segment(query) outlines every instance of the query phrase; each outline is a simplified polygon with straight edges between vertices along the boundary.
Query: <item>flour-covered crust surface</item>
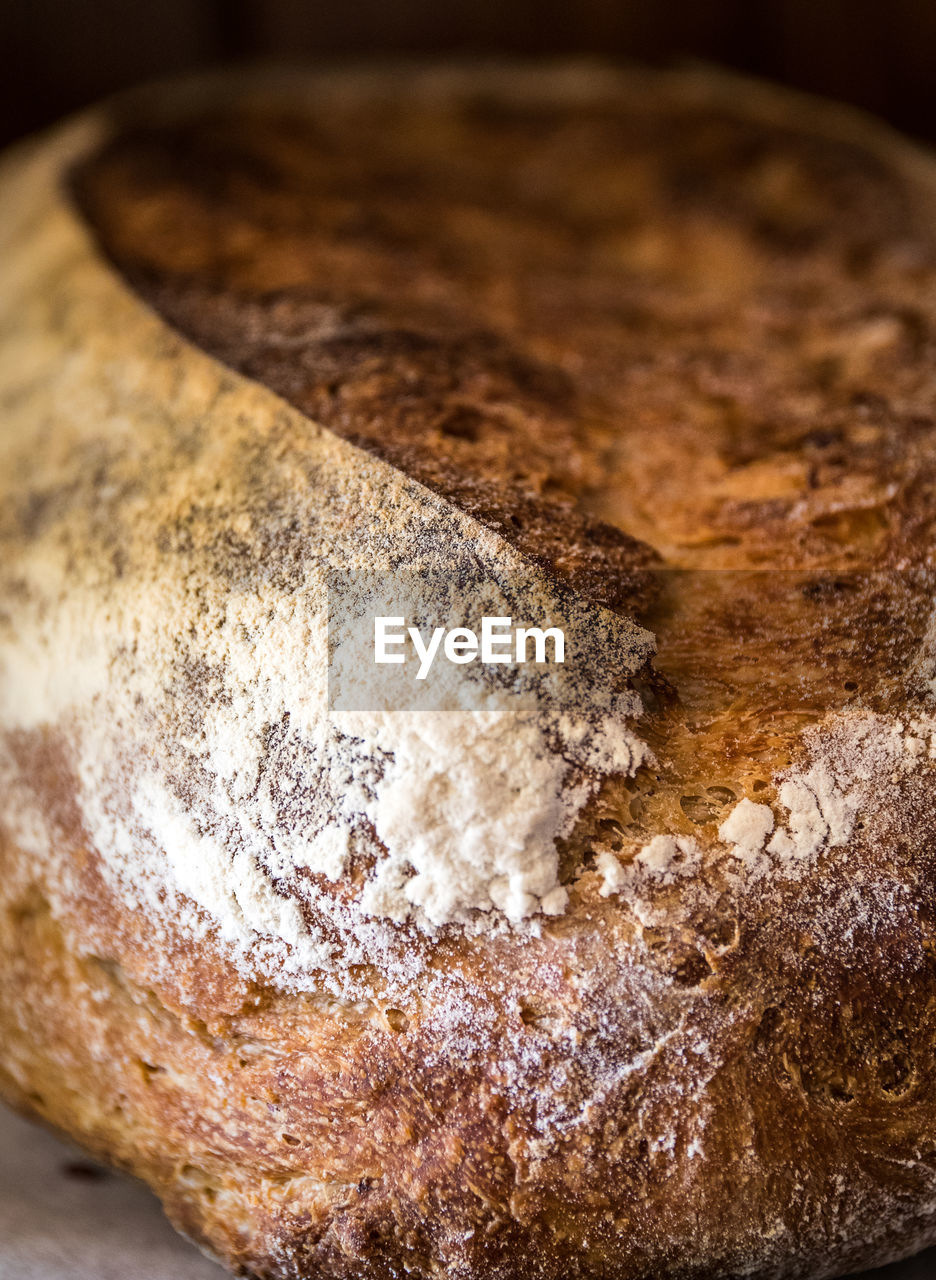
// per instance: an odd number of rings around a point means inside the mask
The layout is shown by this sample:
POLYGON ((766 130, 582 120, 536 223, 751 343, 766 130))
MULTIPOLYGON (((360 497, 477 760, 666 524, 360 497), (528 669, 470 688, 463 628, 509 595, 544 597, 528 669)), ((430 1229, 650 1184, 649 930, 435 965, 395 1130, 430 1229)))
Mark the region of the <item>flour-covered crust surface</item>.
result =
POLYGON ((565 1280, 836 1276, 936 1242, 936 642, 932 526, 936 511, 936 165, 873 121, 708 71, 659 73, 561 66, 230 76, 125 97, 11 153, 0 165, 0 1093, 150 1183, 178 1227, 239 1274, 279 1280, 565 1280), (327 596, 336 579, 352 599, 356 572, 481 578, 577 621, 577 660, 552 691, 493 689, 481 703, 441 712, 336 710, 327 698, 327 596))

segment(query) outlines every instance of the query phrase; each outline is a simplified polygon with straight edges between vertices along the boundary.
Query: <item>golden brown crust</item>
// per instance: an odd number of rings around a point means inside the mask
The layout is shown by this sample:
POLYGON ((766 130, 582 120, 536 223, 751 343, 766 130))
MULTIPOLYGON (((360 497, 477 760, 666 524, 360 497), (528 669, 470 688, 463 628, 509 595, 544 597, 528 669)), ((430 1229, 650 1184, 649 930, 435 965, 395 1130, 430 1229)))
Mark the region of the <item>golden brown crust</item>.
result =
MULTIPOLYGON (((313 106, 213 105, 172 123, 120 131, 71 170, 83 217, 123 276, 183 337, 170 336, 76 239, 56 258, 48 225, 21 241, 80 315, 65 319, 27 287, 30 320, 63 366, 93 320, 92 381, 106 386, 108 424, 146 415, 163 387, 167 453, 183 477, 177 508, 159 505, 166 573, 215 581, 254 580, 302 560, 302 539, 238 541, 231 507, 210 508, 213 432, 225 498, 263 480, 280 531, 316 424, 380 457, 601 602, 637 611, 659 637, 658 673, 642 675, 655 765, 609 781, 563 849, 571 905, 538 934, 392 931, 383 968, 371 950, 340 989, 325 975, 306 992, 229 966, 222 943, 168 923, 153 955, 151 914, 130 912, 84 828, 67 723, 4 728, 6 751, 57 835, 62 879, 28 851, 27 814, 7 813, 0 920, 0 1086, 6 1096, 152 1182, 176 1223, 242 1273, 270 1277, 639 1278, 833 1275, 910 1251, 933 1238, 936 1173, 932 765, 929 648, 931 491, 936 475, 931 395, 936 272, 927 167, 864 126, 807 119, 807 108, 704 77, 604 77, 572 96, 547 75, 528 93, 504 77, 427 89, 389 78, 377 92, 312 93, 313 106), (819 794, 822 768, 865 789, 847 836, 832 838, 842 786, 826 797, 826 833, 799 870, 741 876, 717 829, 742 795, 777 808, 788 764, 819 794), (700 842, 692 876, 643 874, 640 850, 661 833, 700 842), (621 893, 603 896, 597 860, 612 851, 633 875, 621 893), (282 413, 256 383, 282 395, 297 413, 282 413), (243 438, 224 435, 230 414, 244 417, 243 438), (197 347, 256 384, 230 378, 197 347)), ((3 531, 20 562, 99 464, 106 518, 81 534, 117 577, 151 562, 109 543, 107 524, 137 502, 148 511, 176 471, 145 475, 158 450, 116 466, 102 445, 57 487, 33 485, 3 531)), ((326 443, 355 493, 352 453, 326 443)), ((379 467, 367 492, 403 501, 379 467)))
MULTIPOLYGON (((927 565, 932 538, 929 490, 936 480, 930 405, 931 303, 936 248, 925 206, 898 165, 860 143, 818 134, 796 113, 770 121, 738 111, 725 95, 699 104, 644 91, 639 102, 600 95, 574 112, 542 101, 508 101, 465 92, 427 122, 418 101, 343 101, 310 117, 274 107, 206 111, 197 119, 124 133, 73 174, 78 201, 105 250, 144 298, 192 341, 330 428, 403 469, 615 609, 644 611, 661 583, 653 568, 886 570, 927 565)), ((885 664, 869 614, 884 607, 881 578, 840 587, 820 573, 812 585, 824 633, 834 613, 841 638, 859 635, 869 647, 855 665, 876 672, 885 664)), ((762 612, 768 652, 802 629, 785 616, 786 585, 762 612)), ((650 613, 663 643, 686 624, 650 613)), ((839 701, 839 689, 816 680, 825 710, 839 701)), ((692 634, 706 653, 705 627, 693 618, 692 634)), ((802 643, 817 643, 808 621, 802 643)))
POLYGON ((606 508, 618 540, 626 524, 640 525, 672 563, 789 566, 880 563, 905 552, 927 515, 907 491, 920 474, 928 432, 928 293, 935 252, 928 213, 900 167, 866 146, 816 134, 803 119, 753 119, 723 97, 689 104, 659 92, 602 95, 573 109, 479 92, 458 94, 428 117, 420 99, 337 100, 307 115, 274 106, 211 110, 180 123, 124 132, 73 174, 78 201, 106 252, 147 300, 187 337, 337 432, 375 451, 492 519, 529 554, 554 545, 545 517, 529 535, 522 517, 558 498, 565 529, 577 521, 569 503, 606 508), (700 559, 699 544, 728 544, 722 557, 700 559), (805 490, 810 508, 791 524, 786 518, 805 490), (888 529, 870 518, 887 494, 888 529))
MULTIPOLYGON (((74 172, 78 200, 107 253, 148 302, 192 341, 322 423, 419 479, 593 596, 648 622, 662 648, 656 666, 679 692, 682 709, 649 732, 655 751, 670 756, 679 789, 710 769, 698 730, 709 724, 715 751, 750 760, 758 745, 717 723, 717 716, 770 718, 774 738, 797 735, 806 721, 857 699, 876 709, 905 705, 905 671, 928 623, 933 507, 926 496, 936 482, 930 376, 936 251, 927 202, 885 150, 815 132, 806 107, 767 119, 716 92, 696 99, 643 84, 568 107, 467 91, 435 110, 430 128, 418 99, 341 99, 309 116, 273 106, 207 111, 197 118, 124 133, 74 172), (727 590, 691 573, 675 582, 668 570, 728 570, 727 590), (742 671, 731 637, 745 636, 742 671)), ((782 740, 760 766, 770 774, 787 762, 782 740)), ((672 831, 679 810, 652 819, 672 831)))

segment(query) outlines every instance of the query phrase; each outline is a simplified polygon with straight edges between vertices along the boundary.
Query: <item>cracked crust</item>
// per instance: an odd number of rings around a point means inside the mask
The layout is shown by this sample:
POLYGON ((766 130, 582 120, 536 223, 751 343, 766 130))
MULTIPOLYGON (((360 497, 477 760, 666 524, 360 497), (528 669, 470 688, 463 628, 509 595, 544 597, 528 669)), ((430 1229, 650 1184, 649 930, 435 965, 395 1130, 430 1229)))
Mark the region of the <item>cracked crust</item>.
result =
POLYGON ((0 1087, 9 1099, 150 1182, 179 1227, 241 1274, 267 1278, 443 1276, 472 1280, 833 1275, 902 1255, 936 1239, 936 923, 932 908, 931 528, 936 462, 931 400, 936 287, 932 163, 873 125, 829 108, 705 73, 659 75, 584 70, 327 77, 307 84, 217 86, 141 98, 9 160, 1 392, 13 489, 0 530, 13 553, 3 587, 10 626, 35 548, 75 509, 73 563, 115 584, 154 563, 172 580, 195 573, 204 599, 254 583, 294 592, 316 504, 387 511, 386 540, 446 529, 563 579, 583 598, 635 616, 658 637, 657 663, 639 674, 655 765, 608 781, 560 852, 570 908, 536 933, 391 930, 379 948, 303 990, 231 966, 220 940, 122 902, 83 826, 66 723, 3 724, 6 753, 56 837, 51 859, 29 853, 32 813, 7 802, 0 831, 0 1087), (737 799, 777 805, 784 770, 812 760, 863 776, 864 797, 846 841, 823 846, 796 874, 740 875, 717 830, 737 799), (693 872, 640 877, 639 851, 658 833, 694 838, 700 854, 693 872), (608 853, 637 879, 605 897, 599 867, 608 853), (250 536, 233 522, 232 495, 255 519, 250 536))

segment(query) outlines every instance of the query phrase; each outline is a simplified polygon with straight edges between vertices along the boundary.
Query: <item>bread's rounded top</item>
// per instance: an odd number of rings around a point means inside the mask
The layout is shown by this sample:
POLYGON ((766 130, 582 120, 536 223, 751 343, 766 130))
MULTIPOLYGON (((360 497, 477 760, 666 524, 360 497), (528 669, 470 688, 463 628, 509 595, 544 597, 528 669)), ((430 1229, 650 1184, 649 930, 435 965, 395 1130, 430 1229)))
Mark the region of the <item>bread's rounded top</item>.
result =
POLYGON ((867 566, 905 558, 921 517, 909 480, 924 465, 918 444, 931 400, 926 352, 934 247, 931 183, 923 184, 905 145, 810 103, 702 75, 622 76, 581 67, 576 74, 382 76, 222 94, 124 126, 73 171, 73 192, 101 247, 136 290, 183 335, 334 431, 402 468, 615 607, 640 606, 640 570, 654 564, 709 568, 867 566))
MULTIPOLYGON (((789 881, 852 841, 869 788, 929 752, 932 648, 929 627, 930 491, 936 478, 931 381, 936 265, 931 167, 906 145, 844 113, 703 74, 623 74, 580 67, 569 72, 329 76, 310 81, 231 81, 141 95, 96 118, 94 139, 61 140, 16 166, 8 202, 21 237, 5 261, 29 320, 8 347, 5 396, 24 426, 4 444, 26 500, 6 519, 23 611, 10 632, 17 732, 80 719, 89 743, 76 751, 85 825, 127 874, 140 841, 152 843, 155 868, 225 932, 308 970, 326 962, 336 933, 373 960, 369 929, 500 924, 621 902, 645 879, 674 901, 703 875, 744 894, 789 881), (587 686, 574 690, 575 712, 511 707, 507 721, 447 721, 442 728, 334 726, 310 669, 326 657, 323 616, 325 570, 424 566, 449 574, 462 556, 490 576, 531 573, 543 600, 573 599, 591 621, 587 686), (34 652, 58 653, 88 650, 86 681, 37 674, 34 652)), ((910 813, 896 793, 883 811, 910 813)))

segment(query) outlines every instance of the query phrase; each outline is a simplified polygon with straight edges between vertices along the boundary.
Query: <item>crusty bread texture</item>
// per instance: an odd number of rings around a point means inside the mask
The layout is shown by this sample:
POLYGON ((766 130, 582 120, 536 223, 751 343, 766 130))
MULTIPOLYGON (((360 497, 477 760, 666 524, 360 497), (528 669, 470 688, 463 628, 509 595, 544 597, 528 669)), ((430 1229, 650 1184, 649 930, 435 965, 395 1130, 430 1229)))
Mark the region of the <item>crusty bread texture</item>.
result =
POLYGON ((936 162, 876 124, 838 108, 705 70, 658 72, 581 65, 233 74, 126 96, 10 153, 0 167, 0 1094, 152 1185, 180 1230, 241 1275, 273 1280, 656 1280, 834 1276, 909 1254, 936 1240, 936 644, 932 526, 936 511, 936 162), (473 573, 580 620, 578 664, 556 697, 499 693, 478 707, 440 712, 335 711, 326 698, 328 581, 402 569, 427 576, 473 573))

